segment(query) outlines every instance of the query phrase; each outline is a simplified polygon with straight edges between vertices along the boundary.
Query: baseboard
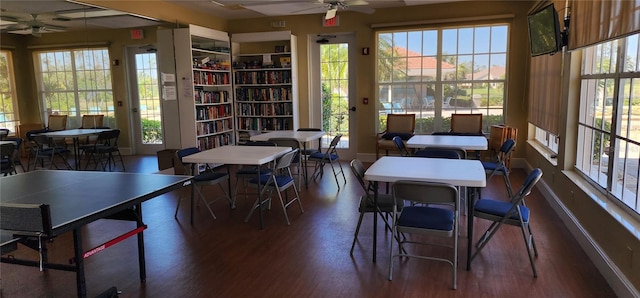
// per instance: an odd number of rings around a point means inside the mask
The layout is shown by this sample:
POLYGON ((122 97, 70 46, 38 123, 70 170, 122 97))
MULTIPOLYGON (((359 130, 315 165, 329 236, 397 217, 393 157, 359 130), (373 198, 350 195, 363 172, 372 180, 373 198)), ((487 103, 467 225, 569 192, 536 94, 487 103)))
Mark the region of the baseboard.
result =
MULTIPOLYGON (((640 297, 640 293, 601 248, 598 244, 582 226, 580 223, 559 199, 548 185, 541 179, 536 186, 559 217, 597 268, 617 295, 619 297, 640 297)), ((529 173, 533 168, 524 160, 523 168, 529 173)))

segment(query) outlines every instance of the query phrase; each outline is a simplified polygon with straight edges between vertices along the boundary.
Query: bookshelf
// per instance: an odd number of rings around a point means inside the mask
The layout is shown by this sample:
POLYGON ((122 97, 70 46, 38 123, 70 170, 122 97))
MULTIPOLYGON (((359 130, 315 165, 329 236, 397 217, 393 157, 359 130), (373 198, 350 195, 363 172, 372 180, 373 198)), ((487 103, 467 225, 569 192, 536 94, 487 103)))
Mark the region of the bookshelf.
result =
POLYGON ((175 89, 177 97, 177 111, 178 117, 175 117, 176 111, 167 111, 174 117, 165 117, 165 123, 173 126, 165 128, 165 132, 169 130, 175 133, 175 124, 179 129, 179 148, 194 146, 204 150, 235 143, 235 128, 231 65, 231 45, 228 33, 189 24, 188 28, 173 29, 170 34, 159 34, 158 38, 162 49, 172 49, 175 55, 175 89))
POLYGON ((295 130, 298 126, 298 102, 297 69, 296 65, 297 55, 295 48, 297 38, 288 31, 277 31, 273 32, 232 34, 234 93, 237 139, 241 143, 247 141, 249 136, 249 131, 255 131, 266 132, 280 130, 295 130))

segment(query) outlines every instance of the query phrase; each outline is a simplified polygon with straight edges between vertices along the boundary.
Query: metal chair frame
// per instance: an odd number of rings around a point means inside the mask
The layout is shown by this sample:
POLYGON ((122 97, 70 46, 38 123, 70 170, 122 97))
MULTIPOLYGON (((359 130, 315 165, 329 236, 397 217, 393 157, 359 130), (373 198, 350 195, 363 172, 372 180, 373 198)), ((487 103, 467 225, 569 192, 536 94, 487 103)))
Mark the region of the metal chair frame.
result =
POLYGON ((531 215, 531 210, 525 205, 525 197, 528 196, 533 188, 541 178, 543 173, 538 167, 529 174, 516 194, 512 196, 510 202, 487 199, 482 199, 476 202, 473 212, 473 217, 481 218, 492 221, 489 227, 475 244, 476 250, 471 257, 469 263, 474 259, 493 237, 502 225, 506 224, 519 227, 526 247, 530 263, 534 277, 537 277, 537 272, 533 257, 537 257, 538 253, 530 223, 531 215), (533 256, 531 251, 533 248, 533 256))
POLYGON ((329 163, 333 172, 338 188, 340 190, 340 183, 338 179, 338 174, 341 174, 344 180, 345 185, 346 183, 346 178, 341 164, 339 160, 339 156, 337 153, 337 146, 339 143, 342 136, 341 134, 337 134, 332 140, 329 147, 326 149, 325 153, 318 152, 310 155, 308 160, 315 162, 314 172, 311 178, 315 180, 322 177, 324 172, 324 166, 329 163), (336 166, 335 168, 334 163, 338 163, 339 171, 336 171, 336 166))
POLYGON ((389 258, 389 272, 388 279, 392 280, 394 256, 407 257, 446 262, 452 266, 452 288, 457 289, 457 279, 459 214, 458 189, 452 185, 441 183, 412 181, 400 180, 393 184, 392 192, 394 199, 412 203, 412 206, 404 206, 401 213, 394 205, 392 225, 392 231, 396 238, 396 241, 390 241, 389 258), (405 244, 436 246, 444 246, 452 249, 453 255, 452 259, 408 253, 404 248, 405 244), (404 234, 416 234, 452 238, 452 245, 431 241, 420 241, 415 238, 408 239, 404 234), (399 250, 395 255, 393 250, 394 242, 398 243, 399 250))

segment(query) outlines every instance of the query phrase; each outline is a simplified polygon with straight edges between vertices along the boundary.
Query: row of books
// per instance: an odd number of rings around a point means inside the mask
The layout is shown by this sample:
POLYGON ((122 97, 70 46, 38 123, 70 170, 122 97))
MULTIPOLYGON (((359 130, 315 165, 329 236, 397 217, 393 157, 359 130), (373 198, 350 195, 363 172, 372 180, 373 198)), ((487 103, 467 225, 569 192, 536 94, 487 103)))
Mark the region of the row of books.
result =
POLYGON ((232 125, 233 120, 229 118, 230 119, 226 119, 218 120, 210 122, 201 122, 196 124, 197 134, 198 136, 202 136, 210 134, 213 134, 230 130, 233 128, 233 123, 232 125))
POLYGON ((229 102, 229 95, 228 91, 208 91, 200 89, 196 89, 194 92, 195 102, 196 104, 209 103, 225 103, 229 102))
POLYGON ((197 139, 198 145, 199 150, 206 150, 226 145, 230 145, 233 144, 233 137, 232 133, 225 133, 220 135, 210 136, 205 137, 197 139))
POLYGON ((199 85, 227 85, 230 83, 229 78, 229 73, 222 73, 206 72, 195 70, 193 72, 194 84, 199 85))
POLYGON ((224 117, 228 117, 232 116, 232 110, 230 105, 220 105, 216 106, 196 106, 196 120, 200 121, 205 120, 211 120, 224 117))
POLYGON ((272 116, 289 115, 293 115, 293 105, 290 103, 239 103, 237 106, 237 114, 241 116, 272 116))
POLYGON ((234 79, 236 84, 288 84, 292 83, 292 78, 290 70, 261 70, 259 71, 249 71, 235 72, 234 79))
POLYGON ((230 70, 231 65, 230 61, 226 60, 222 60, 222 61, 219 60, 211 61, 206 58, 204 59, 208 61, 202 61, 201 59, 195 58, 194 57, 192 67, 194 68, 206 70, 230 70))
POLYGON ((293 101, 293 95, 291 91, 291 87, 270 87, 268 88, 240 88, 236 89, 236 100, 241 101, 293 101))
POLYGON ((293 126, 291 122, 293 120, 290 118, 238 118, 238 129, 243 130, 258 130, 262 131, 267 130, 290 130, 293 126))

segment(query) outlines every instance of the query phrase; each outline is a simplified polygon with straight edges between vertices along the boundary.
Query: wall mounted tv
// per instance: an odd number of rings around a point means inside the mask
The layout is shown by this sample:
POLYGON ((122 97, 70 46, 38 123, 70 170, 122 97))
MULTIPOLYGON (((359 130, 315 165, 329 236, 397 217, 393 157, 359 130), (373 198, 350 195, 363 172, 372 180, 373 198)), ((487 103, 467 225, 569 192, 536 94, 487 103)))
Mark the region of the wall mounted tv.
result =
POLYGON ((529 15, 528 18, 529 38, 530 42, 531 56, 536 56, 556 53, 563 47, 563 38, 560 30, 560 26, 557 12, 553 4, 551 4, 529 15))

